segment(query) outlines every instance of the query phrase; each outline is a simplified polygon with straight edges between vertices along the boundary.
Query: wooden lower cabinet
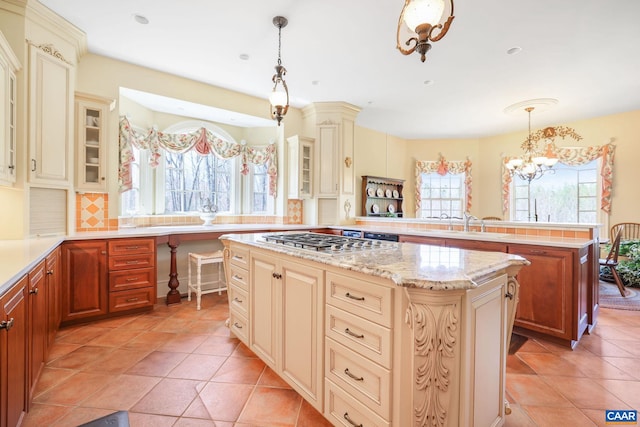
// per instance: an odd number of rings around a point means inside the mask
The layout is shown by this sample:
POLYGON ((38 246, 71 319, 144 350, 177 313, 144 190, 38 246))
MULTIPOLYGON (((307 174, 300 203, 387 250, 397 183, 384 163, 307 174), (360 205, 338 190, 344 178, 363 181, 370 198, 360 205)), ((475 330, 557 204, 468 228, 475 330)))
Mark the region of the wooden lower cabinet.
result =
POLYGON ((47 345, 47 292, 45 268, 45 260, 43 260, 33 269, 28 274, 29 281, 28 296, 28 385, 28 403, 31 399, 38 378, 45 361, 47 345))
POLYGON ((64 242, 62 246, 63 271, 62 320, 63 324, 96 319, 107 317, 112 314, 117 314, 152 308, 156 300, 156 251, 155 240, 151 238, 74 241, 64 242))
POLYGON ((58 330, 61 320, 61 292, 62 268, 61 248, 57 247, 45 259, 46 267, 46 275, 45 284, 47 291, 47 329, 46 333, 47 337, 46 341, 47 353, 49 348, 54 344, 56 334, 58 330))
POLYGON ((522 256, 531 262, 531 265, 521 269, 517 277, 520 284, 520 296, 516 312, 515 329, 523 333, 537 333, 557 339, 574 347, 587 328, 588 274, 588 247, 583 250, 544 247, 524 245, 509 245, 508 252, 522 256))
POLYGON ((27 363, 28 317, 28 299, 29 279, 27 275, 20 279, 9 291, 0 298, 0 427, 13 427, 20 424, 27 410, 27 381, 28 376, 27 363))
POLYGON ((490 241, 475 240, 447 239, 446 242, 446 246, 449 247, 462 249, 469 250, 490 251, 497 252, 507 252, 507 245, 503 243, 490 241))
POLYGON ((86 320, 106 315, 108 311, 107 264, 107 242, 103 240, 89 240, 85 241, 71 241, 62 243, 63 275, 62 298, 62 323, 79 320, 86 320))
POLYGON ((430 237, 426 236, 404 235, 399 235, 399 243, 412 243, 432 245, 441 246, 445 246, 445 239, 443 238, 430 237))
POLYGON ((311 404, 322 412, 323 375, 322 366, 323 332, 323 280, 324 274, 322 270, 287 260, 276 258, 270 253, 252 249, 250 256, 249 315, 249 347, 283 378, 311 404))

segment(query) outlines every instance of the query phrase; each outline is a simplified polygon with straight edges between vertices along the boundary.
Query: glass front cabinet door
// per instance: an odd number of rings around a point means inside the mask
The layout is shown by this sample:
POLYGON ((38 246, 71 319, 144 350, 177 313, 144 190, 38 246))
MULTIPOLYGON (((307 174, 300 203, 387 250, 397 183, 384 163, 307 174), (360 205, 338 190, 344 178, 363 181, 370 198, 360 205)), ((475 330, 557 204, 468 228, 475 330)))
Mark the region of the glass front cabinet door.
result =
POLYGON ((77 147, 76 168, 76 190, 82 191, 107 192, 107 154, 106 150, 107 144, 108 117, 112 100, 86 94, 76 93, 75 97, 76 117, 76 143, 77 147))

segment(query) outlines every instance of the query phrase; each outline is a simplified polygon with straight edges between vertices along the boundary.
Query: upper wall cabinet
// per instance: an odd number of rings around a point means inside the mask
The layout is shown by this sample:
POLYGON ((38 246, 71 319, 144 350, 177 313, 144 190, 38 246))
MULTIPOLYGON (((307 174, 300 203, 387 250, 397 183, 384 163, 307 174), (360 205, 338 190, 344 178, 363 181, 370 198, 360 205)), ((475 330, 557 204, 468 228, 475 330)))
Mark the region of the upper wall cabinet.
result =
POLYGON ((339 171, 338 164, 339 142, 339 125, 330 123, 328 124, 322 124, 318 126, 318 139, 317 143, 318 163, 317 161, 319 175, 317 197, 334 197, 338 195, 339 191, 339 171))
POLYGON ((313 196, 313 147, 314 140, 310 138, 302 137, 296 135, 291 137, 287 138, 288 143, 289 163, 289 186, 288 197, 291 199, 307 199, 313 196))
POLYGON ((76 190, 99 192, 107 192, 107 180, 106 176, 107 168, 106 154, 109 108, 113 100, 76 92, 75 99, 76 121, 76 190))
POLYGON ((28 121, 29 155, 29 181, 33 184, 43 184, 66 187, 70 186, 72 174, 72 155, 71 144, 73 108, 73 66, 52 45, 39 45, 29 42, 29 117, 28 121))
POLYGON ((20 69, 20 64, 9 44, 0 31, 0 185, 13 185, 16 180, 16 81, 15 73, 20 69))

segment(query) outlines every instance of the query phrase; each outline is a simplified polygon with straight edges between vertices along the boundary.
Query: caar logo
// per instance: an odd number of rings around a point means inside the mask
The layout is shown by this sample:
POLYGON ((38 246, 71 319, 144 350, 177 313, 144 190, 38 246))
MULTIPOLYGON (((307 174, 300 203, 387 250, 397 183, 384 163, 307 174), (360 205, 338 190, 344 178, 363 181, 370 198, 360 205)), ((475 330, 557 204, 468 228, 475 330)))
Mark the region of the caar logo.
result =
POLYGON ((611 425, 637 424, 637 410, 605 410, 605 420, 606 424, 611 425))

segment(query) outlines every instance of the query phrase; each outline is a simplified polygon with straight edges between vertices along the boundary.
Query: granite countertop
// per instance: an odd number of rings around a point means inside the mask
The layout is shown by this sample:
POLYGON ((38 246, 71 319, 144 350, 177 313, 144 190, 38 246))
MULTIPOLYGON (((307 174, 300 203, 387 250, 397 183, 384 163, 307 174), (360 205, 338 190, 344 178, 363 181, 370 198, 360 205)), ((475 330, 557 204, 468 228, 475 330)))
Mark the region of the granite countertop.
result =
POLYGON ((530 265, 527 260, 519 256, 496 252, 485 252, 418 244, 385 242, 383 248, 370 250, 357 250, 340 254, 327 254, 265 242, 262 238, 263 234, 227 234, 220 238, 279 253, 344 269, 389 279, 399 286, 423 288, 433 290, 472 289, 478 286, 478 281, 499 270, 514 266, 530 265))

